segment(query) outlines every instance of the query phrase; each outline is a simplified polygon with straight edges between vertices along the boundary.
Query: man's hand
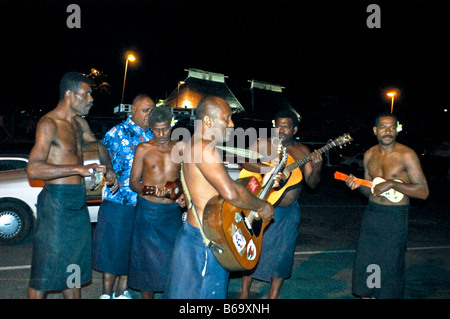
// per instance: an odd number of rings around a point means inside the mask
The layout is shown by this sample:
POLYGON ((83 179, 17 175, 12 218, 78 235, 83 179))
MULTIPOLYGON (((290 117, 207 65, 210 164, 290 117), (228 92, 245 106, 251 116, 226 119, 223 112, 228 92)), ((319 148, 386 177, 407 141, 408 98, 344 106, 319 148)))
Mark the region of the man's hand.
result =
MULTIPOLYGON (((106 175, 105 173, 106 180, 106 184, 111 187, 111 193, 114 194, 118 191, 119 187, 119 186, 116 173, 115 172, 113 169, 108 169, 107 171, 105 166, 104 168, 105 168, 106 175)), ((99 165, 102 166, 104 165, 99 165)))
POLYGON ((311 161, 312 169, 315 170, 319 170, 322 164, 323 160, 321 153, 319 151, 315 150, 315 151, 311 153, 310 158, 311 156, 311 161))
POLYGON ((356 177, 351 174, 349 174, 349 176, 345 181, 346 185, 352 190, 354 190, 360 187, 361 185, 355 182, 356 177))
POLYGON ((268 202, 266 202, 266 205, 264 205, 263 209, 257 212, 260 218, 262 218, 263 221, 269 221, 273 218, 274 214, 274 207, 268 202))
POLYGON ((80 172, 79 174, 83 177, 88 177, 92 175, 96 170, 102 171, 102 167, 99 165, 95 163, 87 165, 85 165, 80 167, 80 172))
POLYGON ((394 187, 395 183, 395 182, 391 180, 387 180, 387 181, 377 184, 373 189, 373 194, 376 196, 381 196, 381 194, 389 190, 394 187))
POLYGON ((177 204, 182 208, 186 207, 186 203, 184 194, 185 193, 181 194, 179 198, 176 201, 177 204))
MULTIPOLYGON (((271 187, 275 188, 279 187, 281 184, 281 182, 286 180, 287 178, 287 177, 283 172, 279 172, 274 178, 274 185, 271 187)), ((276 168, 275 166, 270 172, 264 175, 261 185, 261 187, 264 187, 266 185, 273 173, 276 168)))

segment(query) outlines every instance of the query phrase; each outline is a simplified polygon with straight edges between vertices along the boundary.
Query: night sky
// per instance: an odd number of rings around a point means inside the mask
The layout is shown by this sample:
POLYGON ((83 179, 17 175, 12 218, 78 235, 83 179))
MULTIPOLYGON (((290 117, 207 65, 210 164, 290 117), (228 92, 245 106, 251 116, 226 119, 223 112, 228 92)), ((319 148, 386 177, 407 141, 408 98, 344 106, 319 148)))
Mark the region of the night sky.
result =
POLYGON ((57 106, 59 80, 66 71, 90 72, 91 67, 104 72, 111 89, 110 95, 98 95, 90 115, 112 115, 114 106, 120 103, 126 51, 133 50, 138 56, 137 64, 129 64, 124 102, 130 103, 133 96, 139 93, 146 93, 156 100, 166 98, 187 75, 185 69, 194 68, 225 74, 227 84, 238 98, 248 93, 250 79, 279 84, 285 87, 284 94, 302 116, 303 130, 308 130, 310 138, 315 130, 319 136, 329 129, 330 138, 340 135, 345 126, 355 134, 369 135, 374 117, 381 112, 390 112, 390 100, 386 97, 387 89, 396 88, 400 94, 395 100, 394 111, 405 126, 405 142, 417 144, 420 148, 449 139, 448 116, 444 109, 450 109, 448 94, 450 63, 448 32, 449 1, 343 1, 246 0, 210 1, 203 0, 105 1, 1 1, 0 26, 2 57, 0 115, 10 116, 12 111, 19 113, 23 110, 36 116, 57 106), (72 12, 65 12, 70 3, 79 4, 81 11, 81 28, 70 29, 65 22, 72 12), (365 12, 370 3, 379 4, 381 11, 381 28, 369 28, 366 23, 371 12, 365 12))

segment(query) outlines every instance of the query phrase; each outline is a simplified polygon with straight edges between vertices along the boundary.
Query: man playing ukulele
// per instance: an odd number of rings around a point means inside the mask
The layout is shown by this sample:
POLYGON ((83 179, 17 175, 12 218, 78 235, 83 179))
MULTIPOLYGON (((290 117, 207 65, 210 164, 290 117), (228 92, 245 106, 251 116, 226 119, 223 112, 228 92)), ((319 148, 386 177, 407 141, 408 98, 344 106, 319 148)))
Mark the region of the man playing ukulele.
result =
POLYGON ((376 185, 373 189, 373 194, 369 188, 363 187, 357 183, 354 176, 350 174, 346 181, 349 188, 353 190, 358 188, 369 200, 369 204, 362 218, 360 234, 355 259, 353 274, 353 295, 365 298, 404 298, 405 272, 405 256, 408 227, 409 198, 427 199, 429 192, 427 182, 422 170, 418 156, 411 148, 396 142, 397 130, 397 119, 395 115, 388 113, 378 115, 375 121, 373 131, 378 140, 378 144, 369 149, 364 156, 364 179, 371 180, 377 177, 382 177, 385 181, 376 185), (395 204, 385 197, 380 195, 391 189, 404 194, 404 198, 395 204), (373 273, 368 269, 374 265, 380 270, 380 277, 374 282, 369 284, 368 277, 373 273))

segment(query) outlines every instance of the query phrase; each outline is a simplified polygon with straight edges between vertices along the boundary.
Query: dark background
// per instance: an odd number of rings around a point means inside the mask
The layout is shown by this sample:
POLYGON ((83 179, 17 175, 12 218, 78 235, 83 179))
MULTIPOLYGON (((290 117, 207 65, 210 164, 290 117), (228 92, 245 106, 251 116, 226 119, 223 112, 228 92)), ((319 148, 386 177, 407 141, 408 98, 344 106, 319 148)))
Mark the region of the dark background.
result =
MULTIPOLYGON (((105 1, 18 1, 1 1, 0 25, 2 70, 1 74, 0 113, 3 117, 2 139, 33 139, 36 120, 56 105, 59 97, 58 87, 61 76, 68 71, 77 71, 88 74, 93 67, 105 74, 102 79, 110 84, 109 93, 97 92, 88 119, 100 116, 114 117, 113 108, 120 103, 126 52, 131 49, 138 55, 138 62, 129 64, 124 102, 128 104, 137 93, 148 93, 155 101, 166 98, 188 74, 184 69, 193 68, 226 74, 226 83, 249 113, 249 80, 253 79, 283 85, 284 95, 302 116, 299 135, 303 141, 325 141, 349 131, 363 150, 376 143, 372 133, 373 120, 379 112, 390 112, 390 100, 385 93, 394 87, 400 93, 395 99, 394 110, 404 127, 397 140, 413 147, 420 154, 449 140, 448 119, 448 85, 449 57, 447 23, 450 6, 448 1, 343 1, 246 0, 210 1, 203 0, 105 1), (369 29, 365 21, 371 13, 365 11, 372 2, 381 7, 381 29, 369 29), (65 21, 72 12, 65 12, 72 2, 81 7, 81 29, 69 29, 65 21), (13 136, 7 136, 4 127, 11 133, 11 118, 14 125, 13 136)), ((258 113, 273 114, 273 109, 257 109, 258 113)))

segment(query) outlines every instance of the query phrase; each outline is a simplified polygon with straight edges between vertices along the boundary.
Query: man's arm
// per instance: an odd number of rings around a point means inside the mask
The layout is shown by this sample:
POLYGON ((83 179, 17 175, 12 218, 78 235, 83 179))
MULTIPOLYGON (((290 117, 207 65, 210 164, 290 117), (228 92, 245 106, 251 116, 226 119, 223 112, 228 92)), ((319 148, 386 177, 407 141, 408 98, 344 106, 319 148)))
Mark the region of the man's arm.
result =
POLYGON ((321 171, 323 159, 321 155, 317 150, 311 153, 309 149, 306 146, 302 145, 304 156, 311 155, 311 161, 305 164, 303 168, 303 172, 305 177, 305 181, 307 185, 311 188, 315 188, 321 179, 321 171))
POLYGON ((205 146, 205 142, 203 142, 202 162, 196 165, 205 178, 217 191, 219 195, 236 207, 253 210, 257 211, 263 220, 270 220, 273 216, 273 206, 263 200, 259 199, 255 196, 243 186, 233 181, 228 174, 222 162, 222 159, 215 148, 209 149, 208 145, 205 146))
MULTIPOLYGON (((368 198, 372 195, 371 189, 366 187, 361 187, 361 185, 355 182, 356 177, 354 175, 350 174, 349 175, 349 176, 346 181, 345 181, 348 187, 352 190, 359 189, 359 190, 362 194, 368 198)), ((371 178, 368 172, 368 164, 370 156, 370 152, 368 150, 364 155, 363 163, 364 169, 364 179, 367 180, 371 180, 371 178)))
POLYGON ((67 164, 57 165, 48 163, 48 159, 50 148, 52 143, 56 143, 57 127, 53 120, 49 118, 44 118, 39 122, 36 133, 35 144, 32 149, 29 156, 29 161, 27 167, 27 172, 29 179, 49 180, 76 175, 80 175, 84 177, 90 176, 89 169, 97 167, 97 164, 93 164, 85 166, 76 164, 67 164))
POLYGON ((104 166, 106 171, 104 172, 107 180, 107 185, 112 187, 111 192, 114 193, 118 190, 119 187, 116 174, 113 168, 108 150, 101 142, 102 141, 97 140, 95 136, 92 132, 86 120, 81 117, 76 117, 77 121, 82 129, 83 135, 83 143, 97 143, 98 154, 100 163, 104 166))
POLYGON ((145 154, 143 144, 139 144, 136 149, 135 152, 134 156, 133 163, 130 175, 130 181, 129 181, 131 189, 138 194, 142 194, 142 188, 141 179, 143 174, 144 160, 144 154, 145 154))

